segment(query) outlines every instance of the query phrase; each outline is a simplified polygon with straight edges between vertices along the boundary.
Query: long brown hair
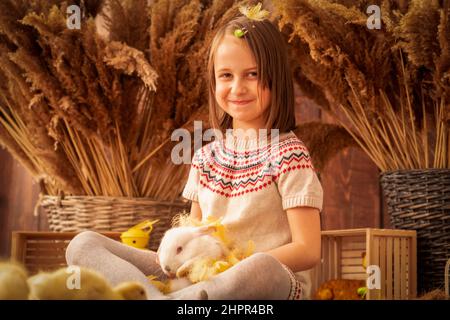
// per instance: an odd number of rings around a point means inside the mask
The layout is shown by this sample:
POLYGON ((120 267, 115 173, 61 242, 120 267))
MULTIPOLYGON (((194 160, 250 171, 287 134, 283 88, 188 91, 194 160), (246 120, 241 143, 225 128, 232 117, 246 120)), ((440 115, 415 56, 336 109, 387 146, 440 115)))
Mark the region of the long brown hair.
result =
POLYGON ((223 132, 227 129, 232 128, 232 117, 223 111, 217 103, 215 96, 215 79, 214 60, 217 49, 225 35, 233 35, 236 29, 241 29, 246 31, 245 35, 240 38, 247 42, 256 60, 258 77, 258 83, 264 88, 268 87, 271 92, 271 99, 270 106, 265 115, 265 123, 266 129, 279 129, 280 132, 286 132, 295 128, 294 89, 292 75, 289 66, 286 46, 283 37, 277 28, 268 20, 259 21, 251 20, 244 16, 235 19, 229 22, 220 28, 213 39, 209 50, 209 54, 207 70, 207 75, 209 86, 209 116, 212 127, 219 129, 223 132))

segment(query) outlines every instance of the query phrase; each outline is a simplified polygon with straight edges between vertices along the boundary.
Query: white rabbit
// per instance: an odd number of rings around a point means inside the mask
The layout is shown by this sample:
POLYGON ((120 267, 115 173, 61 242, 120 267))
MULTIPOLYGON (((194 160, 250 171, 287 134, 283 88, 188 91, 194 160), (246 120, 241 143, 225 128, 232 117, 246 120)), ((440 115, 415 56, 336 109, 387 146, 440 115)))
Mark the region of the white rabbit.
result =
POLYGON ((176 291, 192 284, 186 276, 190 268, 195 261, 200 258, 209 258, 218 259, 223 257, 227 254, 228 250, 221 241, 210 234, 217 230, 214 226, 203 226, 199 227, 187 226, 173 228, 168 230, 162 239, 157 252, 157 260, 163 271, 171 279, 171 292, 176 291), (174 279, 176 277, 179 279, 174 279))

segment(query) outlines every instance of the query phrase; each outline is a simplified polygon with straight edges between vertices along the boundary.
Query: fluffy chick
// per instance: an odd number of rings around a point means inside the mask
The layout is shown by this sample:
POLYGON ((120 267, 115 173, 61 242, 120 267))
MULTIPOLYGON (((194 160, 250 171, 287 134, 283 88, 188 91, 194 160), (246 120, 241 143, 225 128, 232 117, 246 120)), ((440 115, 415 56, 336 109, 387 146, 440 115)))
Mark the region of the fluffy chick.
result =
POLYGON ((95 271, 86 268, 80 267, 80 271, 79 275, 80 283, 79 289, 75 288, 69 289, 75 283, 71 283, 77 275, 74 273, 67 272, 67 268, 63 268, 51 273, 46 273, 42 272, 28 279, 28 283, 30 287, 30 299, 47 300, 126 300, 131 299, 146 300, 146 294, 143 286, 136 282, 125 282, 113 288, 103 276, 95 271))
POLYGON ((28 275, 24 267, 16 263, 10 262, 0 262, 0 300, 27 300, 29 292, 29 288, 27 283, 27 279, 28 275))

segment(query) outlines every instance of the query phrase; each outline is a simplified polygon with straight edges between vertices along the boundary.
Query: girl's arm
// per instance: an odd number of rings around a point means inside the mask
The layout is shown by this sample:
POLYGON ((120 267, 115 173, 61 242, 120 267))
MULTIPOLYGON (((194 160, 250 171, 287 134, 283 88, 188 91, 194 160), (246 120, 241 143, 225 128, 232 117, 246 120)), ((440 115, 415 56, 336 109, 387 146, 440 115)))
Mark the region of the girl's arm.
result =
POLYGON ((190 217, 193 218, 197 219, 197 220, 201 221, 202 217, 202 214, 201 209, 198 202, 196 201, 192 201, 191 209, 190 213, 190 217))
POLYGON ((319 209, 310 207, 295 207, 287 210, 288 220, 290 226, 293 242, 265 252, 277 258, 282 263, 289 267, 293 272, 297 272, 310 269, 316 265, 320 261, 321 255, 321 240, 320 217, 319 209))

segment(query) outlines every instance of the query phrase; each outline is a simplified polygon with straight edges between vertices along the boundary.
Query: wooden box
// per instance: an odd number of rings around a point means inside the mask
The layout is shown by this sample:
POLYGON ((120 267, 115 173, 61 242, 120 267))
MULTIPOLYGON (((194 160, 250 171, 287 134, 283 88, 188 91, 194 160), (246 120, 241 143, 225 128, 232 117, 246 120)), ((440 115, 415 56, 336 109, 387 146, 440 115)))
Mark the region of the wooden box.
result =
POLYGON ((416 231, 366 228, 362 229, 355 229, 322 231, 322 260, 312 271, 312 293, 316 291, 323 282, 333 279, 346 279, 365 280, 374 273, 369 274, 363 265, 364 253, 366 266, 378 266, 380 271, 380 289, 368 289, 366 299, 370 300, 387 299, 410 299, 416 297, 417 268, 416 247, 416 231))
MULTIPOLYGON (((71 239, 73 239, 78 232, 38 232, 16 231, 12 233, 11 259, 21 263, 27 268, 30 275, 32 275, 40 271, 49 271, 57 269, 61 267, 67 266, 65 258, 65 254, 66 248, 71 239)), ((104 235, 116 240, 120 241, 120 232, 100 232, 104 235)))

